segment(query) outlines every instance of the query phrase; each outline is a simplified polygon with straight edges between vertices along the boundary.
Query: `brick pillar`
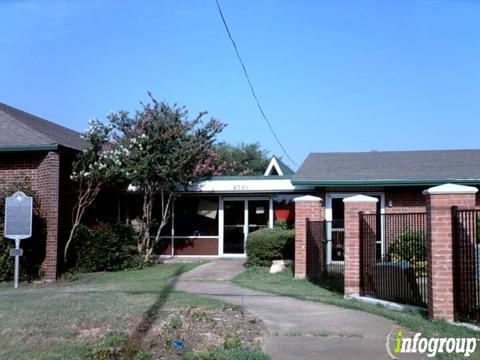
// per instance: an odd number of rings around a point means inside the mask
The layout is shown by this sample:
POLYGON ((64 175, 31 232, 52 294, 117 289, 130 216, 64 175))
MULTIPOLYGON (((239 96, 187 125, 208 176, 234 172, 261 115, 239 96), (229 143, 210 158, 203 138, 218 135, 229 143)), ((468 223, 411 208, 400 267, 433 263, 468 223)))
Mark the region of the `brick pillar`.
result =
POLYGON ((427 198, 427 250, 428 272, 428 294, 427 301, 430 315, 433 319, 450 320, 454 320, 453 272, 453 249, 452 226, 452 215, 451 210, 452 206, 457 206, 461 209, 464 208, 475 209, 475 195, 478 190, 474 187, 451 184, 445 184, 427 189, 423 193, 427 198))
POLYGON ((360 280, 361 276, 360 261, 361 252, 360 249, 360 212, 369 213, 375 213, 378 199, 363 195, 356 195, 344 199, 344 216, 345 240, 344 263, 344 292, 345 296, 360 295, 360 280))
POLYGON ((48 281, 55 281, 57 274, 58 241, 59 191, 60 169, 60 155, 55 152, 49 152, 39 165, 37 170, 36 185, 41 204, 41 208, 46 222, 46 243, 45 258, 42 264, 42 269, 45 274, 44 279, 48 281))
POLYGON ((295 278, 302 279, 306 277, 307 273, 307 231, 306 227, 308 218, 309 221, 322 221, 324 218, 324 210, 322 206, 322 199, 318 197, 308 195, 300 197, 294 199, 295 205, 295 278))

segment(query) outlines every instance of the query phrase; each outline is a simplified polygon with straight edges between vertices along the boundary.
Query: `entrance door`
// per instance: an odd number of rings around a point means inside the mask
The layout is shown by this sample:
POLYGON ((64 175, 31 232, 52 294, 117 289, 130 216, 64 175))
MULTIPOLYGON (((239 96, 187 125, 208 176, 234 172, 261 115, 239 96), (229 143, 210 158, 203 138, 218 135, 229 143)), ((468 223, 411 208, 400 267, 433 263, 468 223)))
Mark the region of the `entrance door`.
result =
POLYGON ((270 220, 270 199, 225 199, 223 203, 224 215, 223 250, 223 255, 245 255, 245 243, 249 233, 269 226, 270 220))
POLYGON ((224 202, 224 229, 223 252, 227 254, 244 254, 245 228, 245 200, 229 200, 224 202))

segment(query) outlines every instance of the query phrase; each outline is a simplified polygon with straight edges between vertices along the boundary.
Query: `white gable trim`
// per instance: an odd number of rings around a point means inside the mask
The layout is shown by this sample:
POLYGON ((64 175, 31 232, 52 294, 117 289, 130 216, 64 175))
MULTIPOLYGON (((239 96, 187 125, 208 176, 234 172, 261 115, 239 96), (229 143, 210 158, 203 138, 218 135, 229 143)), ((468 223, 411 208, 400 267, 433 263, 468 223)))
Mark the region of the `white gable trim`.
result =
POLYGON ((283 176, 284 174, 275 157, 272 157, 268 166, 264 174, 264 176, 270 176, 273 169, 274 168, 275 168, 279 176, 283 176))

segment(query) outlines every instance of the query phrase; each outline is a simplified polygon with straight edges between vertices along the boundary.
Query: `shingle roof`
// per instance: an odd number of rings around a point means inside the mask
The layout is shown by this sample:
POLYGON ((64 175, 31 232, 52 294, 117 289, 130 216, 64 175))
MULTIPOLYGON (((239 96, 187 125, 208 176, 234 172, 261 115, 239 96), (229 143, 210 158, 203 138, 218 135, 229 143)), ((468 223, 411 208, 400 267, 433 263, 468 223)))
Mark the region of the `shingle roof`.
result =
POLYGON ((311 153, 298 170, 292 179, 293 183, 316 183, 320 184, 337 183, 365 183, 377 181, 385 183, 399 181, 411 182, 419 180, 444 181, 480 180, 480 150, 432 150, 428 151, 397 151, 375 152, 343 153, 311 153))
POLYGON ((291 168, 278 158, 279 157, 274 156, 278 164, 282 171, 284 176, 292 175, 295 173, 291 168))
POLYGON ((36 116, 2 103, 0 103, 0 147, 40 146, 41 145, 60 145, 77 150, 82 150, 84 145, 83 141, 80 137, 80 133, 36 116))

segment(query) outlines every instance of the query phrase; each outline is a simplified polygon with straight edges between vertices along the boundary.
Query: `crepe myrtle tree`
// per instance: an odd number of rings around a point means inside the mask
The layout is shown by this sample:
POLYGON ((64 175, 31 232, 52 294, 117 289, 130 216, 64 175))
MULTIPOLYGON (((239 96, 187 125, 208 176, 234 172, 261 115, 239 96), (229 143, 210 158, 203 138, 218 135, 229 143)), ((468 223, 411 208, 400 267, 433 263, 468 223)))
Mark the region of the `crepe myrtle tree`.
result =
POLYGON ((110 143, 112 131, 112 126, 103 123, 96 119, 91 119, 88 123, 89 125, 86 131, 81 136, 85 143, 84 149, 77 157, 73 163, 72 172, 69 178, 75 183, 77 197, 73 208, 72 217, 72 226, 64 250, 64 260, 66 261, 69 248, 74 238, 76 230, 81 223, 84 214, 88 207, 93 203, 101 189, 106 185, 120 173, 120 163, 118 151, 110 149, 110 143))
POLYGON ((218 156, 215 150, 217 135, 224 129, 225 125, 216 119, 204 120, 207 113, 203 111, 190 121, 186 108, 175 105, 170 105, 165 102, 155 100, 149 92, 151 102, 147 104, 142 104, 142 109, 132 115, 124 111, 110 114, 109 118, 115 133, 115 139, 114 146, 119 154, 124 177, 128 180, 143 193, 141 232, 137 245, 139 253, 144 256, 144 260, 148 261, 161 234, 171 215, 172 203, 176 194, 208 176, 221 174, 226 166, 217 162, 218 156), (159 205, 160 210, 159 219, 154 222, 153 215, 154 203, 159 205))

